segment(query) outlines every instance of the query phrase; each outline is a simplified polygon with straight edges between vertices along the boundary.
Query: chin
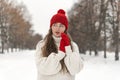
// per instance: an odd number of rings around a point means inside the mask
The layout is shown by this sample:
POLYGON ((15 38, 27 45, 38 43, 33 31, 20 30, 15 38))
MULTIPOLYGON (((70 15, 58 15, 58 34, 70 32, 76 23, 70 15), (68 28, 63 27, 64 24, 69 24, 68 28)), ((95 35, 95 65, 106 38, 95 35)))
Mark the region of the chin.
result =
POLYGON ((55 35, 55 37, 60 37, 60 35, 55 35))

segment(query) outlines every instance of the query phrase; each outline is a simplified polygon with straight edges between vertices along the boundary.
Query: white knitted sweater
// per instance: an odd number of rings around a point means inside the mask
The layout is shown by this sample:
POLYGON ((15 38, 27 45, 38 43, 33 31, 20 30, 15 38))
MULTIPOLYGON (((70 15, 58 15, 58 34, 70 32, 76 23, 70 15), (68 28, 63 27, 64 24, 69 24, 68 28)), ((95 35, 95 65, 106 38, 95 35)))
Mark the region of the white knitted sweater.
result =
MULTIPOLYGON (((77 74, 83 67, 83 62, 81 58, 79 53, 78 46, 77 47, 76 43, 72 42, 73 49, 73 53, 70 46, 67 46, 65 47, 66 53, 63 52, 58 50, 58 53, 51 53, 48 57, 44 57, 40 54, 42 54, 41 48, 44 44, 44 43, 43 39, 42 41, 39 41, 36 47, 36 51, 35 56, 36 64, 38 73, 37 76, 37 80, 75 80, 75 74, 77 74), (68 71, 64 72, 61 70, 61 66, 60 62, 64 57, 64 61, 68 71)), ((55 41, 57 46, 59 46, 61 38, 57 38, 53 36, 53 37, 55 41)))

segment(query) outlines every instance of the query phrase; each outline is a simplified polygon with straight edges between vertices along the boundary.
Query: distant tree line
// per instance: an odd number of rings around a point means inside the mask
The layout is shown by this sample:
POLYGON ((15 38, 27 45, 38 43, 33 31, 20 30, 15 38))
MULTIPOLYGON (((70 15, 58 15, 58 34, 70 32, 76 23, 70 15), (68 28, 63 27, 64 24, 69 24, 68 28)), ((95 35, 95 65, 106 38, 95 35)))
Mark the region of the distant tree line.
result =
POLYGON ((73 39, 78 45, 81 53, 86 53, 86 51, 89 51, 90 56, 91 55, 91 51, 95 51, 94 52, 96 56, 98 55, 98 51, 104 51, 104 58, 107 58, 106 51, 114 51, 115 53, 115 60, 119 60, 120 40, 120 0, 78 0, 68 12, 69 24, 69 32, 73 39))
POLYGON ((13 1, 7 0, 0 0, 0 53, 3 53, 5 49, 6 50, 10 51, 9 50, 9 49, 13 50, 14 49, 20 49, 18 50, 25 49, 35 49, 35 47, 38 41, 42 39, 42 36, 38 34, 35 34, 33 29, 32 28, 31 16, 28 11, 25 5, 21 4, 18 4, 13 1))

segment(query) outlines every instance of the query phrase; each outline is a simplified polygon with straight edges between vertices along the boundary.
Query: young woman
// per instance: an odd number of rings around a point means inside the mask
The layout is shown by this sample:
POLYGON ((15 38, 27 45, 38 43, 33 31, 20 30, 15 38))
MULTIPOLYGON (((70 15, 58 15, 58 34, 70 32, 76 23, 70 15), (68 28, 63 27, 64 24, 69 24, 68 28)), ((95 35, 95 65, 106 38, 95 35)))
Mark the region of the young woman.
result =
POLYGON ((53 15, 53 16, 50 21, 50 28, 48 33, 44 39, 44 40, 38 42, 37 46, 36 47, 36 54, 35 54, 37 70, 38 70, 38 79, 36 80, 75 80, 75 76, 83 67, 83 62, 80 56, 79 50, 77 44, 71 40, 67 33, 68 27, 68 22, 67 18, 63 9, 59 9, 57 13, 58 14, 53 15))

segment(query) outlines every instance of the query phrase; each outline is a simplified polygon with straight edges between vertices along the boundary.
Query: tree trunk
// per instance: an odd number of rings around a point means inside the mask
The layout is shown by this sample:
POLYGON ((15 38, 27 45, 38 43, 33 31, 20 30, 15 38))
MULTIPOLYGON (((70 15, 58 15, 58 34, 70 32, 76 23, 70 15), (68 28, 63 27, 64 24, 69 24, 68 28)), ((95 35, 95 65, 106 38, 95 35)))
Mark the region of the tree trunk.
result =
POLYGON ((2 40, 2 49, 1 53, 4 53, 4 42, 2 40))

